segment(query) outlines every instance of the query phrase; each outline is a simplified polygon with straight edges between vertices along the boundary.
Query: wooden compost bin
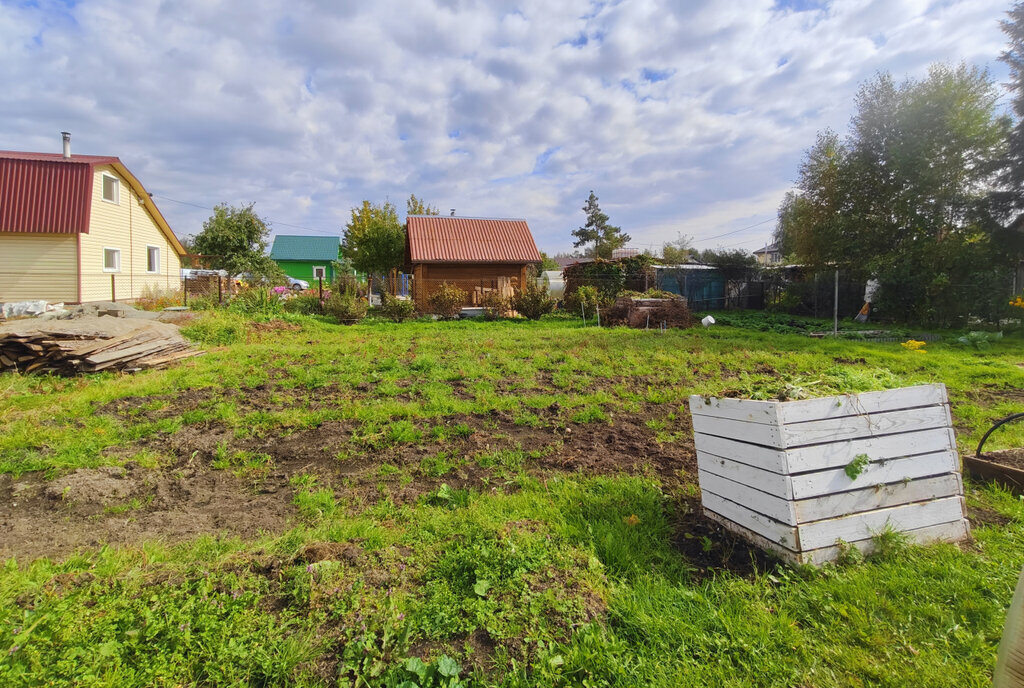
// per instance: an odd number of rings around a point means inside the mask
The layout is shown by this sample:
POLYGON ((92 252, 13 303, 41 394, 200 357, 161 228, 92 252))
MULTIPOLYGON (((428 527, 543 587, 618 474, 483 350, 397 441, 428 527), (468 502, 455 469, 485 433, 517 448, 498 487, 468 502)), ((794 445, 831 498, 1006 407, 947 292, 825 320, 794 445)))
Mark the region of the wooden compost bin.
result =
POLYGON ((819 564, 838 557, 841 541, 870 552, 874 535, 888 527, 904 533, 914 542, 956 541, 970 534, 964 514, 963 489, 945 385, 938 384, 796 401, 762 401, 694 396, 690 398, 704 515, 790 562, 819 564), (845 469, 861 454, 869 461, 853 480, 845 469))

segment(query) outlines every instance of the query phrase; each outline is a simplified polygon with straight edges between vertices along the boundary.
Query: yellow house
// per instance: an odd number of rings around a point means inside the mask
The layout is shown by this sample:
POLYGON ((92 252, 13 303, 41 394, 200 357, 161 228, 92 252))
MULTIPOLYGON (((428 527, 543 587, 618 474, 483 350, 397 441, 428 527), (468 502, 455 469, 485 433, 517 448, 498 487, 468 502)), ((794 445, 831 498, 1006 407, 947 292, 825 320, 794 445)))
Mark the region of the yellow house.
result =
POLYGON ((55 154, 0 151, 0 303, 41 298, 51 302, 127 301, 139 298, 144 289, 173 290, 181 289, 181 258, 187 253, 140 182, 117 157, 70 155, 70 135, 65 135, 64 154, 55 154))

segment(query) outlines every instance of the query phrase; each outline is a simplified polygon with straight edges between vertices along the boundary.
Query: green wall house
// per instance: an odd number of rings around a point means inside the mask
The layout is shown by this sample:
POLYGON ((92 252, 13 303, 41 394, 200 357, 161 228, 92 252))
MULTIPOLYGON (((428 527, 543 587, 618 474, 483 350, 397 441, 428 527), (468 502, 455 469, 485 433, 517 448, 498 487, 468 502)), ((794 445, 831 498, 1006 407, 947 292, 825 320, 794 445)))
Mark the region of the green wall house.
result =
POLYGON ((335 274, 332 262, 339 260, 340 237, 305 236, 293 235, 276 235, 269 255, 288 276, 309 282, 311 287, 316 285, 318 277, 322 275, 325 285, 333 281, 335 274))

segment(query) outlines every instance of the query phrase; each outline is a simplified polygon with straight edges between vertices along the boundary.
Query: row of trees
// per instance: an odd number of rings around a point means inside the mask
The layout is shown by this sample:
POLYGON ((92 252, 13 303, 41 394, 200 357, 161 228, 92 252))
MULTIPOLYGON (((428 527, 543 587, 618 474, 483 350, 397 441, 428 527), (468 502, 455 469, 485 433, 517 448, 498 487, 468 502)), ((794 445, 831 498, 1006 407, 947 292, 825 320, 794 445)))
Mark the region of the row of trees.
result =
POLYGON ((880 281, 878 304, 886 315, 900 320, 948 326, 962 323, 970 315, 998 318, 1007 301, 1010 272, 1024 256, 1024 242, 1017 217, 1024 206, 1024 136, 1020 119, 1024 114, 1024 3, 1017 3, 1004 27, 1012 42, 1002 59, 1010 65, 1017 123, 998 112, 998 92, 988 73, 972 66, 934 65, 925 78, 898 82, 884 72, 860 86, 847 136, 821 131, 800 165, 797 191, 787 194, 779 210, 775 239, 784 254, 809 267, 840 270, 880 281))
MULTIPOLYGON (((203 267, 226 270, 231 275, 243 273, 273 279, 283 277, 278 265, 267 256, 270 230, 268 223, 254 211, 254 203, 241 206, 218 205, 198 234, 185 240, 189 252, 203 256, 203 267)), ((389 200, 379 205, 364 200, 362 205, 351 210, 351 219, 346 225, 340 249, 340 256, 352 269, 372 275, 386 273, 395 268, 401 268, 405 261, 406 225, 399 221, 397 209, 389 200)), ((412 194, 406 204, 407 215, 438 215, 438 210, 412 194)))

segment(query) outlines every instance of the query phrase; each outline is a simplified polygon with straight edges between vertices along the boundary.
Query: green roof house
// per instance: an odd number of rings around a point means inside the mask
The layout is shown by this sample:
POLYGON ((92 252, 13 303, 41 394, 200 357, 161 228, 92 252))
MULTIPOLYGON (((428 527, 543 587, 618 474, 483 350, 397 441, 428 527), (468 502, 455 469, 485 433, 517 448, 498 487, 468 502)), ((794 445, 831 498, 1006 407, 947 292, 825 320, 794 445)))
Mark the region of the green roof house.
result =
POLYGON ((311 287, 316 283, 318 277, 322 276, 325 284, 333 281, 335 274, 332 262, 339 259, 340 237, 305 236, 293 235, 277 235, 274 239, 270 256, 288 276, 309 282, 311 287))

